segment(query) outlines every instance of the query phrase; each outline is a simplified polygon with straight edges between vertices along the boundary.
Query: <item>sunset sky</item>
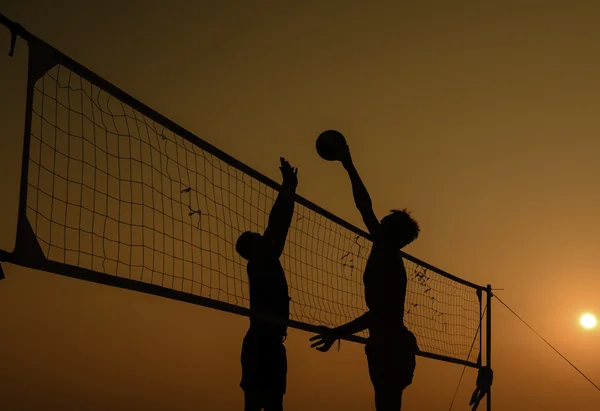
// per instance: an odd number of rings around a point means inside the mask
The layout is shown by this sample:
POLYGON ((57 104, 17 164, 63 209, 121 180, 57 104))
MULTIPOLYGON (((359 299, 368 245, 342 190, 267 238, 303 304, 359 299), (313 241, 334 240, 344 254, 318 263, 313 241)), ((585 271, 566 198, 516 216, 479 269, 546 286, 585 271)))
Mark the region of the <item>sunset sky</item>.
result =
MULTIPOLYGON (((137 0, 77 1, 3 0, 0 12, 149 106, 229 154, 279 182, 278 157, 283 156, 299 169, 299 194, 363 229, 345 170, 316 156, 315 137, 325 129, 338 129, 346 135, 356 163, 380 217, 393 208, 409 208, 421 225, 421 237, 405 251, 457 276, 479 284, 492 284, 501 298, 596 383, 600 385, 600 329, 584 330, 578 320, 585 311, 600 315, 600 161, 600 117, 597 113, 600 93, 600 6, 590 1, 487 2, 438 0, 425 2, 375 1, 173 1, 159 3, 137 0)), ((249 319, 205 308, 3 264, 6 279, 0 282, 0 398, 5 410, 243 410, 239 356, 249 319)), ((591 410, 600 410, 600 393, 495 300, 493 307, 493 411, 591 410)), ((375 410, 363 345, 345 342, 325 355, 310 349, 309 333, 291 329, 286 343, 289 367, 285 410, 375 410)), ((27 46, 19 40, 14 57, 8 58, 10 32, 0 26, 0 165, 2 202, 0 206, 0 249, 14 249, 25 108, 27 46)), ((413 383, 405 392, 403 409, 411 411, 448 410, 463 367, 419 357, 413 383)), ((453 410, 467 410, 477 371, 467 368, 453 410)))

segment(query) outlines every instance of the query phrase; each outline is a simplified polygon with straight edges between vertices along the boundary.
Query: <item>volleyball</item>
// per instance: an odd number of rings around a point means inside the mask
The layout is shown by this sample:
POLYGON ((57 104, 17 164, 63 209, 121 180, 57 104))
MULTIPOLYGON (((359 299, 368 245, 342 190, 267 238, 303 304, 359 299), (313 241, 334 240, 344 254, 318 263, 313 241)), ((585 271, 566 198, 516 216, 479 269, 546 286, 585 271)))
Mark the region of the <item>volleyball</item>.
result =
POLYGON ((343 135, 339 132, 335 130, 328 130, 321 133, 318 137, 316 141, 316 150, 320 157, 328 161, 334 161, 339 160, 339 154, 346 144, 346 141, 343 135))

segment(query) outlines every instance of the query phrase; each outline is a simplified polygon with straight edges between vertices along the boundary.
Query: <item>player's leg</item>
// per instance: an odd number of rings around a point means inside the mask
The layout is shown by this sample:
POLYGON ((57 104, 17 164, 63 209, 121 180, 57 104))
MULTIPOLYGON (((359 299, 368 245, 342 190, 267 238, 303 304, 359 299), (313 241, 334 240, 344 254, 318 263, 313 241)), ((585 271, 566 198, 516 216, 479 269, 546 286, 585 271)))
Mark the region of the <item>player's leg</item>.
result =
POLYGON ((373 368, 377 367, 377 379, 374 383, 376 408, 377 411, 401 411, 402 398, 403 390, 412 383, 416 363, 414 354, 403 351, 399 351, 390 355, 388 352, 387 359, 380 359, 382 363, 376 364, 373 368))
POLYGON ((266 407, 264 401, 265 396, 261 393, 255 390, 249 390, 244 392, 244 400, 245 402, 244 407, 244 411, 260 411, 264 408, 266 411, 266 407))
POLYGON ((251 328, 244 338, 241 353, 241 360, 242 376, 240 386, 244 392, 245 411, 258 411, 262 410, 264 397, 260 392, 260 373, 261 367, 259 355, 260 347, 260 342, 256 333, 251 328))
POLYGON ((264 411, 283 411, 283 400, 284 394, 280 393, 279 394, 275 393, 271 393, 267 399, 266 398, 265 404, 264 411))
POLYGON ((402 387, 396 383, 393 373, 393 367, 390 367, 393 360, 380 351, 375 353, 372 351, 367 356, 370 378, 374 388, 375 398, 375 405, 376 411, 401 411, 402 387))
POLYGON ((265 403, 265 411, 283 411, 283 398, 286 391, 287 379, 287 357, 285 347, 281 339, 275 339, 270 348, 270 372, 268 377, 270 389, 268 397, 265 403))
POLYGON ((401 408, 403 390, 411 384, 415 368, 415 357, 411 353, 401 349, 397 349, 396 346, 401 346, 400 342, 393 338, 389 338, 384 341, 379 341, 375 344, 371 344, 367 343, 366 352, 370 378, 375 391, 376 411, 399 411, 401 408))
POLYGON ((395 385, 389 384, 381 384, 379 385, 374 385, 375 397, 375 405, 376 411, 401 411, 402 395, 402 389, 395 385))

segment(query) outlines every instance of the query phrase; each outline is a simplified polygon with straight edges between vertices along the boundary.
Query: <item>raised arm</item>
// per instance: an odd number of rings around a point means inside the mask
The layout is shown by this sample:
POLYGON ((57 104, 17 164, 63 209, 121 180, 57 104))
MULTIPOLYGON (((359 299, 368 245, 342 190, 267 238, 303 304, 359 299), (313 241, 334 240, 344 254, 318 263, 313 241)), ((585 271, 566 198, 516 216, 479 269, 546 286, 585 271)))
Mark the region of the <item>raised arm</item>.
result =
POLYGON ((352 189, 355 202, 357 208, 361 214, 363 221, 371 235, 375 235, 379 229, 379 222, 373 210, 372 201, 369 194, 354 165, 347 144, 346 146, 341 161, 349 176, 351 181, 352 189))
POLYGON ((270 251, 279 257, 283 251, 293 215, 294 207, 294 195, 298 183, 297 176, 297 169, 292 168, 284 158, 280 158, 281 164, 280 168, 283 178, 282 188, 271 210, 267 227, 263 235, 263 238, 269 246, 270 251))

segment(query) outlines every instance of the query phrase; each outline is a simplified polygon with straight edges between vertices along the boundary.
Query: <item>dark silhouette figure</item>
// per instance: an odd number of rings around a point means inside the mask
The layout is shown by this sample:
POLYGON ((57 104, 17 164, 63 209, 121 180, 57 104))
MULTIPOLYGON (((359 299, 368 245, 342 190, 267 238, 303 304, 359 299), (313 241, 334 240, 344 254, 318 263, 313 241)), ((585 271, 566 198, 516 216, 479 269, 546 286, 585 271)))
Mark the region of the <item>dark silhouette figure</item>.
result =
POLYGON ((372 237, 373 243, 371 252, 366 265, 363 278, 366 304, 369 309, 364 315, 342 326, 328 330, 319 335, 312 337, 309 341, 315 341, 311 346, 322 352, 328 351, 334 342, 340 338, 368 329, 370 335, 365 348, 368 363, 370 378, 374 387, 376 411, 400 411, 403 390, 412 383, 416 362, 416 355, 418 348, 415 336, 404 325, 403 319, 407 282, 407 275, 399 249, 409 244, 418 237, 419 227, 406 210, 394 210, 380 221, 376 218, 372 206, 372 201, 353 163, 348 146, 345 145, 340 156, 340 160, 347 171, 351 181, 355 203, 372 237))
MULTIPOLYGON (((282 188, 272 208, 267 227, 263 235, 251 232, 244 232, 237 241, 236 249, 240 256, 248 260, 247 269, 250 293, 250 307, 252 311, 278 317, 284 320, 289 319, 289 302, 288 287, 284 271, 279 260, 284 247, 294 211, 294 194, 298 183, 296 170, 282 157, 280 169, 283 177, 282 188)), ((286 389, 287 361, 284 343, 287 333, 287 325, 271 322, 252 316, 249 329, 243 341, 241 357, 242 373, 241 387, 245 393, 245 411, 281 411, 283 407, 283 399, 286 389)))

